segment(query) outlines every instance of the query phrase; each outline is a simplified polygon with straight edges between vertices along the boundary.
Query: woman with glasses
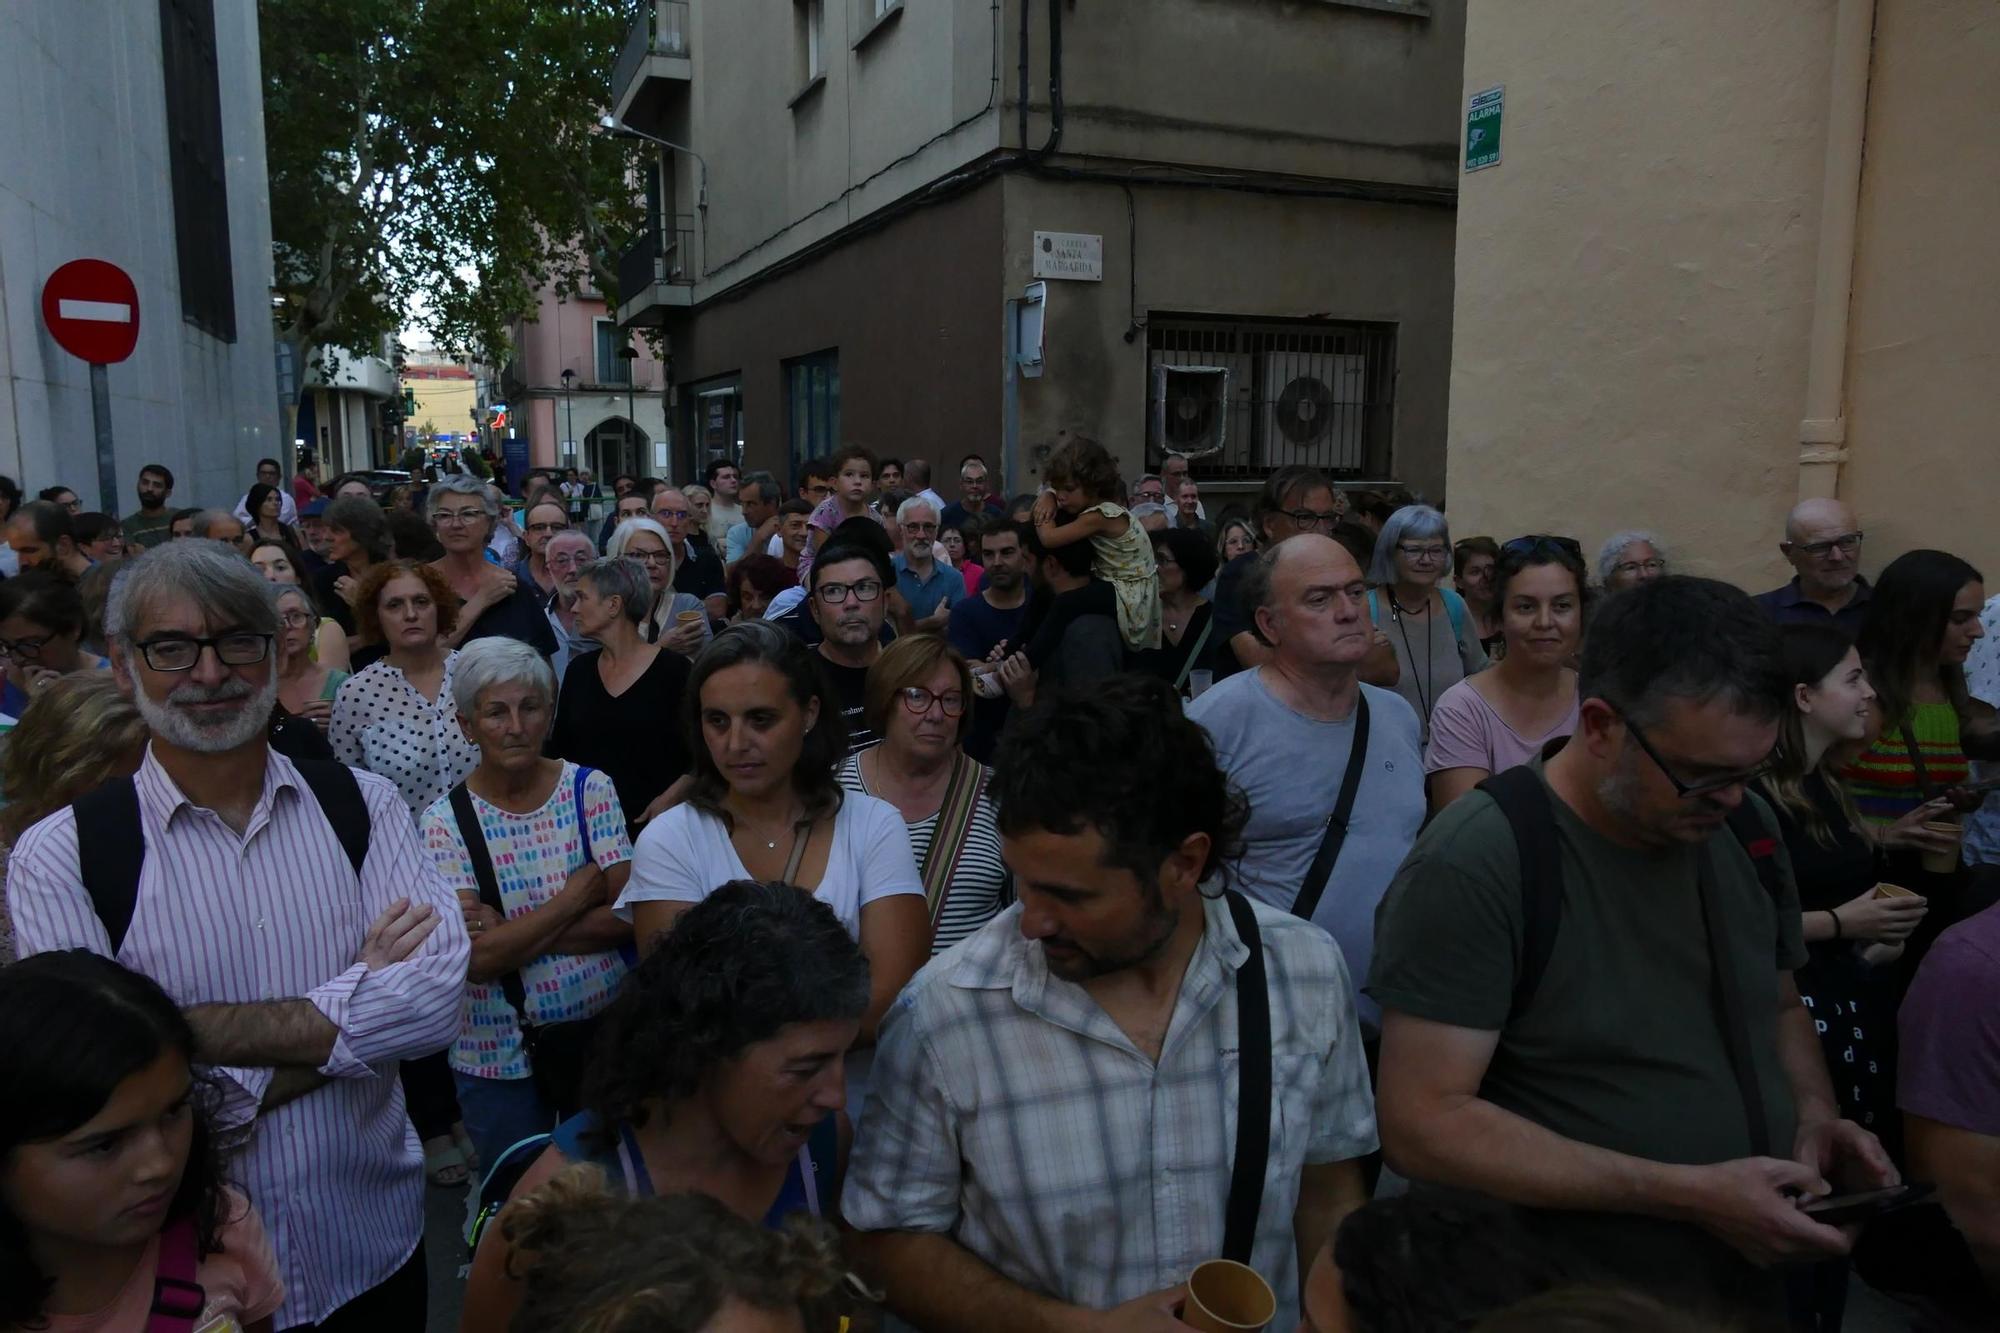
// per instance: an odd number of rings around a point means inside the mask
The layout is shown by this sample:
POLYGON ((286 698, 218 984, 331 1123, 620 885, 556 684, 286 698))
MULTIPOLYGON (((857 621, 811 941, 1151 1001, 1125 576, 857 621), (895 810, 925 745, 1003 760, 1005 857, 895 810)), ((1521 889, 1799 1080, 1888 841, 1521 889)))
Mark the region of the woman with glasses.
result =
POLYGON ((886 649, 868 672, 864 717, 881 744, 847 757, 839 768, 839 782, 852 793, 888 801, 902 817, 927 896, 934 956, 970 935, 996 916, 1006 902, 1007 879, 991 805, 983 796, 988 770, 964 754, 962 745, 971 725, 972 678, 969 663, 936 633, 904 636, 886 649))
POLYGON ((526 555, 514 568, 514 574, 520 586, 531 589, 544 603, 556 592, 558 580, 547 564, 547 548, 552 536, 569 528, 567 509, 559 497, 552 495, 535 502, 524 511, 522 518, 526 555))
POLYGON ((692 594, 676 592, 673 585, 677 567, 675 547, 665 527, 652 518, 638 517, 623 521, 612 534, 606 553, 608 557, 634 559, 644 568, 652 590, 651 601, 641 609, 640 631, 646 642, 660 645, 685 658, 693 658, 713 636, 703 601, 692 594))
POLYGON ((250 559, 268 582, 276 585, 300 588, 307 607, 315 613, 316 627, 310 639, 308 657, 320 665, 340 671, 344 679, 350 668, 350 649, 347 634, 335 619, 318 614, 318 602, 303 584, 300 555, 296 549, 282 542, 260 539, 252 547, 250 559))
POLYGON ((324 733, 330 726, 333 703, 342 684, 351 677, 347 669, 333 667, 314 655, 315 635, 324 629, 306 589, 294 584, 282 585, 277 594, 280 628, 277 644, 278 704, 291 716, 311 722, 324 733))
POLYGON ((1586 571, 1578 555, 1547 537, 1526 537, 1505 543, 1492 577, 1505 651, 1497 664, 1446 689, 1435 705, 1425 761, 1432 810, 1441 810, 1491 775, 1535 759, 1549 742, 1573 733, 1578 715, 1577 673, 1569 665, 1582 640, 1586 571))
POLYGON ((1665 575, 1669 568, 1666 545, 1656 535, 1645 531, 1626 531, 1611 535, 1600 549, 1597 565, 1598 580, 1607 593, 1622 591, 1665 575))
MULTIPOLYGON (((636 841, 633 871, 616 910, 633 924, 641 955, 651 953, 675 920, 721 885, 743 879, 790 884, 828 905, 869 959, 869 999, 857 1044, 872 1047, 877 1025, 894 997, 930 954, 931 936, 922 885, 901 813, 882 799, 844 791, 836 775, 849 735, 841 706, 812 650, 788 630, 764 620, 728 626, 698 657, 682 703, 693 773, 687 799, 649 822, 636 841)), ((864 1072, 850 1063, 849 1102, 857 1106, 864 1072)))
POLYGON ((1400 670, 1394 688, 1412 705, 1424 727, 1424 741, 1429 742, 1431 713, 1445 691, 1488 667, 1488 659, 1462 597, 1440 585, 1452 566, 1449 526, 1443 514, 1429 506, 1409 505, 1395 511, 1383 525, 1369 570, 1371 623, 1387 636, 1400 670))
POLYGON ((489 486, 473 477, 462 475, 442 479, 429 490, 429 516, 444 554, 430 566, 443 577, 459 603, 447 647, 454 648, 483 637, 509 637, 528 644, 545 657, 552 657, 560 647, 543 608, 543 599, 506 569, 486 559, 486 548, 500 522, 500 510, 489 486))
POLYGON ((615 785, 630 834, 664 807, 665 792, 688 771, 687 753, 672 720, 679 717, 690 672, 688 659, 644 638, 641 627, 655 596, 647 569, 634 558, 603 558, 585 565, 578 578, 573 607, 578 630, 599 647, 576 658, 564 675, 548 745, 550 754, 605 773, 615 785))
POLYGON ((34 693, 53 680, 73 672, 107 669, 109 661, 80 648, 86 620, 81 598, 74 584, 44 573, 32 571, 0 583, 0 664, 4 664, 4 682, 0 682, 0 714, 18 719, 34 693))
POLYGON ((1209 669, 1209 647, 1213 637, 1213 608, 1201 591, 1214 577, 1216 569, 1214 550, 1197 529, 1172 528, 1151 535, 1159 581, 1163 633, 1161 647, 1131 655, 1131 670, 1160 678, 1184 694, 1192 671, 1209 669))

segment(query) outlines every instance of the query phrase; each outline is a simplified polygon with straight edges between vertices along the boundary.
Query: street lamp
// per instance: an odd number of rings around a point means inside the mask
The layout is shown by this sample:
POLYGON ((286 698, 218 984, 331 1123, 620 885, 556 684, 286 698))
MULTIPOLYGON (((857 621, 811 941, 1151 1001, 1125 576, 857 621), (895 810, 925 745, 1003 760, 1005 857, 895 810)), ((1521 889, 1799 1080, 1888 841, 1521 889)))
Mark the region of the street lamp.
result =
POLYGON ((576 444, 573 431, 573 419, 571 403, 571 389, 577 373, 572 369, 566 367, 560 375, 565 399, 565 426, 564 437, 565 451, 573 465, 576 455, 576 444))
POLYGON ((610 137, 640 139, 683 153, 694 159, 699 168, 698 177, 697 208, 705 212, 707 206, 706 163, 701 154, 688 147, 633 128, 620 121, 614 114, 606 113, 600 118, 599 125, 610 137))

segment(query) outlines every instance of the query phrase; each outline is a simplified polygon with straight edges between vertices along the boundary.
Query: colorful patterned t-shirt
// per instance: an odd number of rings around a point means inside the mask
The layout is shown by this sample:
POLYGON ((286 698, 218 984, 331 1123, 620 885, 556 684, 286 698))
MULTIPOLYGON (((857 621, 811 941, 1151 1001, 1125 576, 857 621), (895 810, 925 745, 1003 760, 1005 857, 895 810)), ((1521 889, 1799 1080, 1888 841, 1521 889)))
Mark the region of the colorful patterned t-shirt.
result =
MULTIPOLYGON (((585 856, 575 794, 577 766, 567 761, 547 803, 526 816, 502 810, 473 795, 473 800, 508 919, 527 915, 556 897, 585 856)), ((581 1020, 608 1007, 628 969, 618 950, 595 954, 545 954, 522 967, 528 1017, 538 1025, 581 1020)), ((481 1078, 518 1079, 530 1076, 516 1016, 498 982, 468 982, 458 1037, 448 1061, 455 1071, 481 1078)), ((601 771, 587 770, 582 803, 591 856, 606 870, 632 858, 623 812, 611 779, 601 771)), ((456 892, 478 896, 478 885, 447 796, 430 806, 421 819, 423 841, 447 883, 456 892)))

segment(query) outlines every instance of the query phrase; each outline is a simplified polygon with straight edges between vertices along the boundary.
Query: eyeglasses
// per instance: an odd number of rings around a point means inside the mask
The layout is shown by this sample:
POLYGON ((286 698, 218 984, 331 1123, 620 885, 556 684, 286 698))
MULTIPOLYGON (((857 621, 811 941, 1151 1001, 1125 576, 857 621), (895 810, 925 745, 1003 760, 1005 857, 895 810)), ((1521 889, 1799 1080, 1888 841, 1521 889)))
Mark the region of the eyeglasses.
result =
POLYGON ((1815 559, 1824 559, 1837 548, 1842 554, 1851 555, 1856 553, 1863 540, 1864 535, 1861 531, 1857 531, 1826 540, 1803 544, 1786 543, 1815 559))
POLYGON ((595 558, 593 555, 581 552, 553 554, 546 557, 546 563, 553 568, 566 568, 585 565, 595 558))
POLYGON ((1775 765, 1775 752, 1754 768, 1686 784, 1677 776, 1635 723, 1614 705, 1613 710, 1625 724, 1630 735, 1648 757, 1660 770, 1675 790, 1677 797, 1683 800, 1710 795, 1729 788, 1752 783, 1768 775, 1775 765))
POLYGON ((627 558, 635 559, 643 565, 649 567, 671 564, 671 554, 667 552, 641 552, 628 550, 626 554, 627 558))
POLYGON ((1339 522, 1343 514, 1342 510, 1317 511, 1302 509, 1284 511, 1286 517, 1297 527, 1303 530, 1318 527, 1331 528, 1339 522))
POLYGON ((1530 555, 1545 553, 1551 549, 1565 553, 1581 561, 1582 551, 1581 543, 1574 538, 1544 534, 1533 534, 1512 539, 1501 546, 1502 555, 1530 555))
POLYGON ((44 647, 54 635, 44 635, 37 637, 29 637, 11 641, 0 639, 0 657, 6 657, 28 662, 39 661, 44 647))
POLYGON ((936 523, 906 522, 901 525, 906 532, 920 534, 938 532, 940 526, 936 523))
POLYGON ((817 499, 824 499, 831 496, 834 487, 829 483, 821 483, 808 486, 804 488, 807 495, 817 499))
POLYGON ((433 516, 433 523, 438 526, 461 526, 477 522, 487 517, 486 511, 482 509, 438 510, 433 516))
POLYGON ((1441 545, 1415 545, 1398 543, 1396 550, 1409 561, 1427 563, 1444 561, 1448 554, 1447 548, 1441 545))
POLYGON ((273 635, 239 631, 219 636, 202 638, 182 636, 158 637, 137 644, 147 665, 155 671, 178 672, 192 669, 197 663, 204 649, 213 649, 220 662, 228 666, 243 666, 263 661, 270 651, 273 635))
POLYGON ((1662 574, 1667 570, 1667 563, 1664 559, 1655 558, 1643 561, 1633 561, 1621 562, 1613 567, 1613 573, 1629 576, 1641 573, 1662 574))
POLYGON ((281 614, 281 621, 288 628, 294 629, 307 627, 314 623, 314 617, 309 613, 302 611, 290 611, 281 614))
POLYGON ((690 510, 683 508, 678 509, 664 508, 655 511, 655 516, 662 519, 671 520, 686 520, 690 515, 690 510))
POLYGON ((567 530, 568 524, 560 522, 531 523, 526 527, 526 531, 531 534, 540 533, 551 533, 567 530))
POLYGON ((965 697, 962 692, 955 690, 936 695, 925 687, 905 687, 898 691, 904 705, 910 712, 921 715, 929 711, 934 702, 938 704, 946 717, 957 717, 962 715, 965 707, 965 697))
POLYGON ((823 583, 814 591, 821 601, 830 605, 837 605, 845 601, 851 592, 856 600, 864 603, 876 601, 883 591, 883 582, 873 579, 865 579, 852 584, 834 583, 823 583))

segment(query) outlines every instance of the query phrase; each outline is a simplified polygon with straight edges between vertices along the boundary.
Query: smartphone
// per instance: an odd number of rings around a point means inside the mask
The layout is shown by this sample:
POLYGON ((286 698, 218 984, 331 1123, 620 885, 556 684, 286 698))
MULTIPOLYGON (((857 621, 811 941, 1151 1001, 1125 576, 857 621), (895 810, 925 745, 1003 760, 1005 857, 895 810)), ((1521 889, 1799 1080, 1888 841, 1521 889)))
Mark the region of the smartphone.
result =
POLYGON ((1935 1191, 1935 1185, 1926 1183, 1907 1182, 1899 1185, 1877 1190, 1827 1196, 1802 1203, 1802 1210, 1816 1222, 1837 1226, 1860 1222, 1885 1212, 1915 1204, 1929 1198, 1935 1191))

